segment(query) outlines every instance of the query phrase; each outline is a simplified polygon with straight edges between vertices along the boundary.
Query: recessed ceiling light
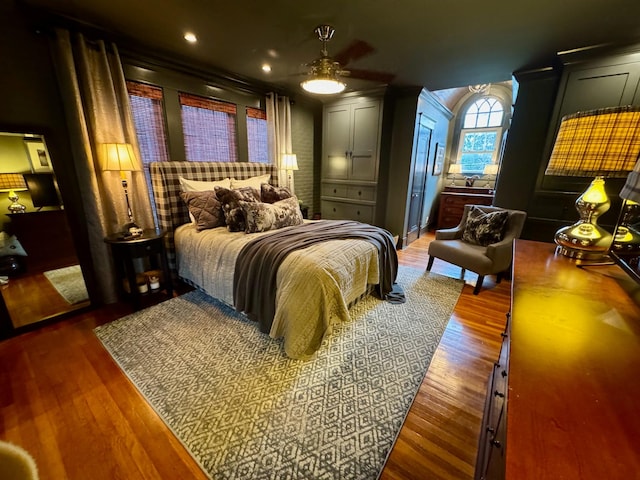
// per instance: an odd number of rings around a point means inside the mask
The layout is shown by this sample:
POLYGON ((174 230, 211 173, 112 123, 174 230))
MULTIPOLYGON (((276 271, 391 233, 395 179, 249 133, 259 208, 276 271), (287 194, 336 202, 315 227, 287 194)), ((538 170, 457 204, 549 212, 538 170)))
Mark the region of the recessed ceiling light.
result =
POLYGON ((271 66, 267 64, 263 64, 262 66, 262 70, 266 73, 270 73, 271 71, 271 66))
POLYGON ((196 35, 190 32, 188 32, 184 34, 184 39, 191 43, 193 43, 197 42, 197 38, 196 35))

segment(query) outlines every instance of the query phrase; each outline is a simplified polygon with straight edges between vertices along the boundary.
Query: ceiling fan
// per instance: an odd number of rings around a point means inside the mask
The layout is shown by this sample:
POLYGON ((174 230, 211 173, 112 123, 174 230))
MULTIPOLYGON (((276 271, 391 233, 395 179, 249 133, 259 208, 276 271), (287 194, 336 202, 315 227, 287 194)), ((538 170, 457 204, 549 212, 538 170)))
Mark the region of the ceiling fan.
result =
POLYGON ((348 76, 361 79, 377 81, 388 84, 395 76, 391 74, 368 70, 352 69, 346 70, 343 66, 350 62, 363 57, 373 52, 374 48, 366 42, 359 40, 353 42, 333 58, 328 53, 326 45, 335 33, 335 29, 329 25, 320 25, 314 30, 322 44, 321 56, 309 64, 308 78, 301 83, 302 88, 310 93, 321 94, 333 94, 342 92, 346 87, 346 83, 341 79, 348 76))

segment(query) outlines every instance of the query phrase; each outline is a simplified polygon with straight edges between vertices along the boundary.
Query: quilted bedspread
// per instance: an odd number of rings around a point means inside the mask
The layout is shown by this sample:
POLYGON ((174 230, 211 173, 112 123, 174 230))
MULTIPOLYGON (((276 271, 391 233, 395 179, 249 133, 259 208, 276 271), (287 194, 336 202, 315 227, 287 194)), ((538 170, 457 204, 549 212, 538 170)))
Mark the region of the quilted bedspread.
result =
MULTIPOLYGON (((310 357, 320 346, 324 337, 331 332, 332 322, 349 320, 348 305, 365 293, 369 285, 377 284, 379 280, 378 256, 376 247, 365 240, 332 240, 290 253, 281 265, 277 275, 276 310, 269 336, 273 338, 283 338, 285 352, 289 357, 303 359, 310 357)), ((258 236, 268 235, 272 232, 250 234, 230 232, 224 227, 197 232, 193 225, 187 224, 176 229, 175 236, 178 274, 196 285, 210 295, 233 306, 233 278, 237 256, 244 245, 258 236)))

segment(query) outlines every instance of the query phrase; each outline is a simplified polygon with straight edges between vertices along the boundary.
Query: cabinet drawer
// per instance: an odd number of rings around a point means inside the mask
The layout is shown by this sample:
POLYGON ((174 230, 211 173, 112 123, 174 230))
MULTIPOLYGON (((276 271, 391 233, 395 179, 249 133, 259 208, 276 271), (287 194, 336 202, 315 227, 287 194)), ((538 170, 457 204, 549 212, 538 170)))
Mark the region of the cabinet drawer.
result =
POLYGON ((347 198, 348 194, 348 186, 343 184, 337 184, 327 183, 322 185, 321 195, 324 196, 347 198))
POLYGON ((350 203, 324 200, 321 202, 322 212, 322 218, 329 219, 345 219, 354 220, 366 223, 373 223, 374 207, 370 205, 354 204, 350 203))
POLYGON ((371 201, 375 201, 375 187, 363 186, 347 186, 347 198, 358 200, 371 201))

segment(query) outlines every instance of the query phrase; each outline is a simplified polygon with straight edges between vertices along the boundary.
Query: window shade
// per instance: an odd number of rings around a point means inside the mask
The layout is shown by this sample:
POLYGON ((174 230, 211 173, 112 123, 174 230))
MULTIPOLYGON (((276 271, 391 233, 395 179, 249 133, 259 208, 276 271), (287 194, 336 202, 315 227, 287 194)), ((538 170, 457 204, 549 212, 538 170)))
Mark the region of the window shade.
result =
POLYGON ((246 110, 248 153, 249 161, 260 163, 271 163, 269 154, 268 141, 268 135, 266 115, 265 111, 247 106, 246 110))

